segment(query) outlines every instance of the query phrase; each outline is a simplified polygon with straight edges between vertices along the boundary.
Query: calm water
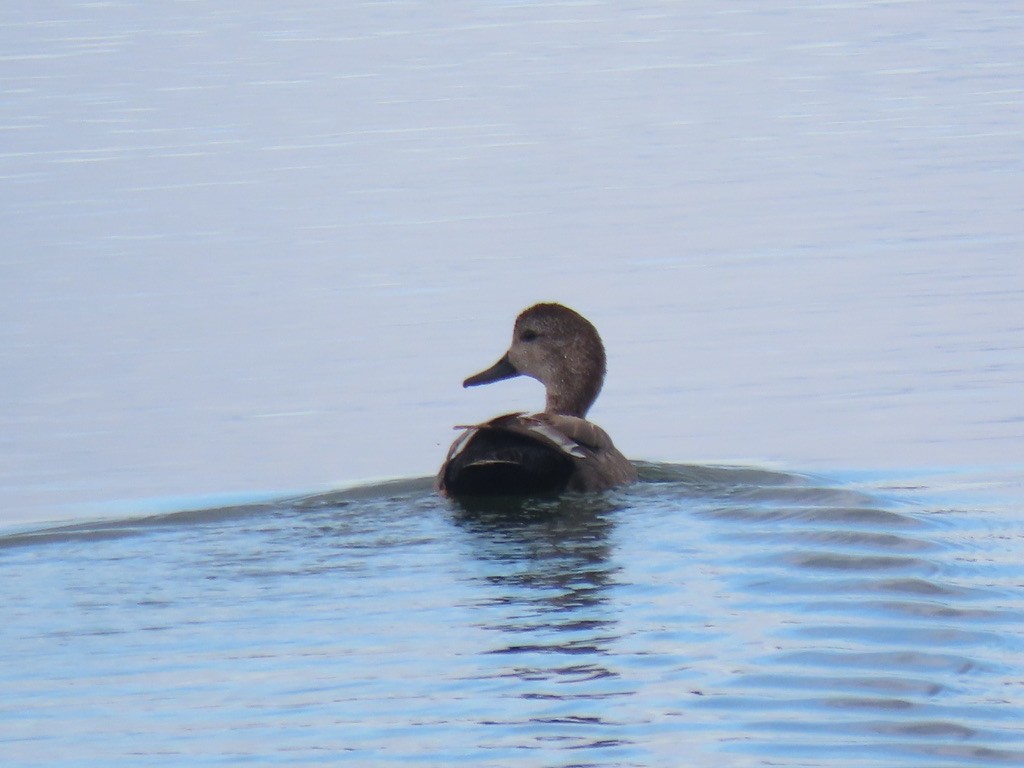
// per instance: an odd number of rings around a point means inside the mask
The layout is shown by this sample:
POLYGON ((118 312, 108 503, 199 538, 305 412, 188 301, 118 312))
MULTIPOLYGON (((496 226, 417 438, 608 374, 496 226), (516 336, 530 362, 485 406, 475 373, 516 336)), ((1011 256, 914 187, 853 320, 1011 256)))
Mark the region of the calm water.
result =
POLYGON ((541 402, 533 381, 462 392, 461 379, 498 358, 517 312, 538 300, 561 300, 595 321, 609 348, 610 376, 594 415, 629 456, 654 460, 772 461, 796 468, 1020 466, 1024 455, 1024 236, 1024 56, 1024 15, 1015 2, 665 3, 332 3, 303 0, 290 3, 20 3, 0 27, 0 227, 0 518, 8 523, 106 514, 111 500, 324 489, 369 478, 420 476, 437 470, 455 425, 541 402))
POLYGON ((1016 3, 931 2, 441 3, 112 2, 18 3, 0 13, 0 680, 0 760, 4 765, 303 764, 951 766, 1023 764, 1024 277, 1024 14, 1016 3), (538 299, 564 301, 595 321, 609 348, 609 379, 593 415, 628 456, 645 460, 646 483, 611 495, 468 511, 433 496, 426 481, 372 482, 434 473, 458 425, 543 402, 537 383, 519 380, 464 392, 458 384, 504 351, 515 314, 538 299))
POLYGON ((754 469, 648 464, 641 485, 606 495, 463 508, 434 496, 423 480, 281 502, 84 525, 0 539, 0 600, 4 613, 0 749, 7 765, 283 765, 712 766, 987 766, 1024 764, 1024 543, 1017 504, 1005 503, 1005 489, 979 478, 816 478, 754 469))

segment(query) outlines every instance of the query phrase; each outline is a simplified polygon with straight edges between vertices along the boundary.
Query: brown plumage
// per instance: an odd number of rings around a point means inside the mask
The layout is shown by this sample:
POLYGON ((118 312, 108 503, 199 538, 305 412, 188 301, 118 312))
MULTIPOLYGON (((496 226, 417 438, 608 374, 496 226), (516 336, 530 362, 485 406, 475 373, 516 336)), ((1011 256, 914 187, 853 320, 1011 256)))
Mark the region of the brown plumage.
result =
POLYGON ((606 360, 603 344, 594 326, 578 313, 560 304, 544 303, 532 306, 520 314, 515 323, 512 344, 504 356, 490 368, 466 379, 464 387, 475 386, 521 375, 538 379, 546 388, 545 411, 535 414, 514 413, 500 416, 482 424, 459 428, 466 430, 454 441, 436 481, 440 492, 449 496, 474 495, 541 494, 565 491, 596 491, 635 481, 636 469, 616 448, 605 431, 584 418, 598 395, 604 380, 606 360))

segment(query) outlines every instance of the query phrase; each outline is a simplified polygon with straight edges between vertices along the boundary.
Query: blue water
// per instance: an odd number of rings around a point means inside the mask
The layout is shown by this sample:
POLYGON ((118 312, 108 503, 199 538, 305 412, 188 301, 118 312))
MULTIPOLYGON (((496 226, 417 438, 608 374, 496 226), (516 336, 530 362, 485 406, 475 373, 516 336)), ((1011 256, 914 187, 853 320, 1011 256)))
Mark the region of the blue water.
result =
POLYGON ((42 529, 0 538, 0 596, 5 628, 0 646, 0 748, 5 765, 292 765, 901 766, 1020 765, 1024 759, 1024 550, 1019 504, 1001 503, 1007 488, 977 478, 848 476, 827 478, 740 467, 645 465, 642 484, 607 494, 463 506, 434 496, 427 481, 399 482, 286 501, 42 529))

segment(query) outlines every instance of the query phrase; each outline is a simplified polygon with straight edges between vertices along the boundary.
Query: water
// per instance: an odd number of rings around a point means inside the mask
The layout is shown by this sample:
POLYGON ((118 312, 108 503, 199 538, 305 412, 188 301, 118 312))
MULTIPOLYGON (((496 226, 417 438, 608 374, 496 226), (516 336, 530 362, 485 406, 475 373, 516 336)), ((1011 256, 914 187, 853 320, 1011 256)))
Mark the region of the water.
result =
POLYGON ((1023 17, 1014 4, 875 2, 719 4, 491 3, 320 3, 165 3, 156 9, 109 3, 24 4, 1 26, 0 173, 0 508, 4 523, 105 514, 113 500, 326 489, 367 478, 427 475, 439 466, 455 425, 540 403, 540 392, 526 380, 463 393, 458 382, 498 358, 517 312, 538 300, 561 300, 593 320, 607 341, 611 374, 593 415, 629 456, 646 459, 774 462, 795 468, 1018 466, 1024 453, 1021 194, 1024 156, 1023 17))
POLYGON ((0 597, 4 606, 2 746, 6 765, 352 764, 357 765, 703 765, 910 766, 1019 765, 1024 759, 1024 610, 1020 598, 1024 541, 1019 531, 1019 505, 1000 505, 1000 489, 948 478, 819 478, 737 467, 646 465, 643 484, 613 493, 548 501, 483 503, 467 508, 434 496, 426 481, 410 481, 290 501, 81 525, 0 539, 0 597))
POLYGON ((362 764, 955 766, 1021 764, 1021 508, 1024 503, 1024 272, 1020 180, 1024 175, 1024 17, 1013 3, 525 3, 198 3, 137 7, 119 2, 11 5, 0 28, 0 679, 0 759, 5 765, 362 764), (609 380, 592 414, 628 456, 644 460, 645 483, 604 496, 468 511, 433 496, 426 480, 370 481, 431 475, 459 425, 543 402, 537 383, 523 380, 465 391, 458 384, 503 352, 515 314, 540 299, 566 302, 594 321, 609 347, 609 380))

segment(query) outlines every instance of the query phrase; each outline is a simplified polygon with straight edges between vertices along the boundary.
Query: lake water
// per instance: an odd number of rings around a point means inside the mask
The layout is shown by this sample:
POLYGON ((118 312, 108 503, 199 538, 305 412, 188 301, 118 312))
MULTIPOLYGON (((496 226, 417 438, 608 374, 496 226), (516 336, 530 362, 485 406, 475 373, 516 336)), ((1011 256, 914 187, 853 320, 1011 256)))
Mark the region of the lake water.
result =
POLYGON ((1024 763, 1024 534, 1024 194, 1024 12, 1009 2, 674 3, 215 3, 200 0, 141 7, 117 2, 13 5, 0 28, 0 583, 2 594, 0 757, 6 765, 309 764, 961 766, 1024 763), (433 495, 429 483, 458 425, 543 402, 538 384, 522 379, 464 391, 459 382, 502 354, 516 313, 540 299, 565 302, 594 321, 609 348, 609 379, 592 415, 643 468, 643 483, 606 495, 468 510, 433 495))
POLYGON ((680 765, 920 766, 1019 765, 1024 761, 1024 554, 1019 498, 942 478, 855 477, 829 480, 767 470, 646 464, 638 486, 602 495, 460 507, 435 496, 426 481, 411 481, 290 501, 85 524, 0 539, 0 597, 4 606, 2 746, 6 765, 326 765, 647 766, 680 765))

